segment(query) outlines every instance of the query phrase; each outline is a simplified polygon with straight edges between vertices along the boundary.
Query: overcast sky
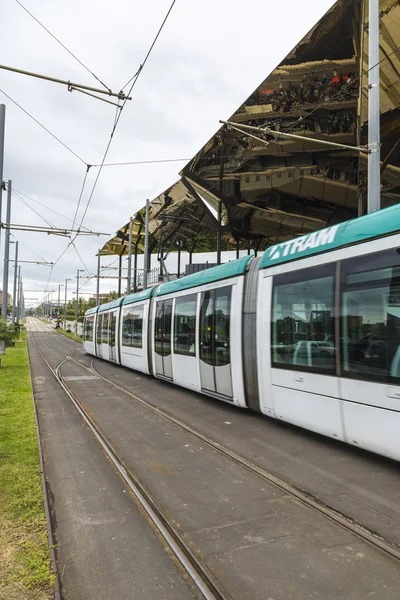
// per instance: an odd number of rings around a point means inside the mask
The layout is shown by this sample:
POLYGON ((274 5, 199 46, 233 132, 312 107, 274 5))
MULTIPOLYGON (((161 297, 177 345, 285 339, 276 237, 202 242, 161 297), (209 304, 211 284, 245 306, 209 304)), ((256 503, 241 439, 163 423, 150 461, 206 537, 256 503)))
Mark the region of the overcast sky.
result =
MULTIPOLYGON (((136 161, 192 157, 218 128, 220 119, 228 118, 329 8, 335 3, 331 0, 288 0, 281 2, 266 0, 202 0, 177 0, 158 41, 121 116, 106 162, 136 161)), ((170 0, 139 1, 135 0, 94 1, 24 0, 23 4, 93 72, 109 87, 117 91, 133 76, 142 62, 170 5, 170 0)), ((86 169, 85 165, 49 135, 0 92, 0 103, 6 104, 6 128, 4 180, 11 179, 16 190, 64 215, 66 219, 25 198, 26 202, 54 226, 71 227, 86 169)), ((115 108, 76 92, 70 93, 64 86, 0 70, 0 88, 58 137, 87 163, 100 164, 114 122, 115 108)), ((153 165, 106 167, 102 171, 83 224, 92 230, 112 234, 145 204, 146 197, 151 199, 177 180, 184 162, 153 165)), ((97 87, 99 83, 41 28, 15 0, 2 0, 0 4, 0 51, 2 64, 97 87)), ((84 267, 72 245, 50 273, 50 267, 21 264, 25 289, 41 292, 25 292, 26 299, 43 298, 45 289, 56 289, 67 278, 72 278, 68 295, 72 298, 77 268, 97 272, 96 252, 109 238, 80 236, 75 242, 84 267)), ((12 239, 20 240, 20 259, 55 262, 69 242, 64 238, 35 233, 15 232, 12 239)), ((46 226, 46 222, 14 196, 11 223, 46 226)), ((80 222, 97 174, 94 168, 89 172, 78 216, 80 222)), ((117 288, 116 281, 102 279, 101 292, 117 288)), ((91 280, 82 289, 82 293, 95 290, 95 281, 91 280)), ((196 256, 196 262, 213 261, 215 256, 196 256)), ((105 256, 101 265, 109 264, 115 259, 105 256)), ((3 191, 3 219, 5 215, 5 195, 3 191)), ((3 231, 0 252, 3 257, 3 231)), ((173 271, 173 259, 167 263, 173 271)))

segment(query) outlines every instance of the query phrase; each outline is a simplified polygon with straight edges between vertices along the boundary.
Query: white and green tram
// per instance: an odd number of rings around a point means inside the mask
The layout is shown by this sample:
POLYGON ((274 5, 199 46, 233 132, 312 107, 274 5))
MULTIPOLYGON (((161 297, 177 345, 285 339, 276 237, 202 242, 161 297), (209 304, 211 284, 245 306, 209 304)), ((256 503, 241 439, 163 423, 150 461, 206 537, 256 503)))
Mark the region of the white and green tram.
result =
POLYGON ((84 348, 88 353, 224 401, 400 461, 400 205, 390 208, 273 246, 258 258, 249 256, 127 296, 87 311, 84 323, 84 348))

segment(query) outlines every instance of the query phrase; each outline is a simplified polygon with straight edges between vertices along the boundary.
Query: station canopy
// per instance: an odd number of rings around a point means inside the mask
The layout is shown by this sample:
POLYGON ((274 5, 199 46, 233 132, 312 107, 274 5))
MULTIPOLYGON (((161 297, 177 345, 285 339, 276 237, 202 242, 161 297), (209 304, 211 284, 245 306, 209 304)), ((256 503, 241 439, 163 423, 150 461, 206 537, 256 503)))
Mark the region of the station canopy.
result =
MULTIPOLYGON (((220 231, 223 249, 264 249, 270 245, 364 214, 366 210, 367 170, 367 152, 321 144, 317 140, 329 141, 353 147, 367 145, 368 121, 368 2, 361 0, 338 0, 335 4, 228 120, 236 125, 223 125, 183 169, 179 180, 150 202, 149 243, 150 251, 174 251, 179 248, 191 252, 216 251, 216 237, 220 231), (299 135, 296 139, 245 129, 246 125, 299 135)), ((400 5, 399 0, 380 0, 381 167, 381 194, 382 208, 400 202, 400 5)), ((129 221, 103 247, 101 254, 128 254, 129 221)), ((132 228, 133 249, 138 254, 144 250, 145 206, 134 216, 132 228)))

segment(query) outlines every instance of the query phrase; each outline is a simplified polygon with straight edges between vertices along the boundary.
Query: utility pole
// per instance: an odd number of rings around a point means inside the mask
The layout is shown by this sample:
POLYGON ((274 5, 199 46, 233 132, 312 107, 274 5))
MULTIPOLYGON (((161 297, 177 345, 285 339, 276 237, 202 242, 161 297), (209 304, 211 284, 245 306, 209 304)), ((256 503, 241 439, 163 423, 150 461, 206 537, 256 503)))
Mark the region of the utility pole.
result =
MULTIPOLYGON (((5 112, 6 106, 0 103, 0 224, 2 220, 2 199, 3 177, 4 155, 5 126, 5 112)), ((1 241, 1 227, 0 229, 0 243, 1 241)))
MULTIPOLYGON (((10 235, 10 230, 6 229, 5 237, 4 258, 3 284, 2 307, 2 318, 6 320, 7 316, 7 306, 8 286, 9 264, 9 257, 10 235)), ((9 179, 8 184, 7 204, 6 217, 6 223, 9 224, 11 216, 11 182, 9 179)))
MULTIPOLYGON (((132 256, 132 231, 133 219, 131 215, 129 225, 129 235, 128 258, 128 265, 127 288, 127 295, 129 295, 131 290, 131 278, 132 256)), ((148 219, 148 204, 149 200, 146 200, 146 219, 148 219)))
POLYGON ((19 266, 18 269, 18 295, 17 317, 17 322, 19 323, 21 315, 21 266, 19 266))
POLYGON ((15 325, 17 310, 17 280, 18 258, 18 241, 16 241, 15 244, 15 252, 14 273, 13 296, 12 319, 12 323, 13 327, 15 325))
POLYGON ((380 163, 380 92, 379 41, 379 0, 369 0, 369 28, 368 32, 369 40, 369 79, 368 86, 369 90, 368 99, 368 144, 369 150, 368 161, 367 213, 371 213, 381 209, 381 186, 380 163))
POLYGON ((79 273, 84 271, 78 269, 76 278, 77 278, 76 300, 75 323, 75 335, 77 335, 78 325, 78 312, 79 292, 79 277, 80 277, 79 273))
POLYGON ((57 316, 59 320, 60 312, 60 288, 63 287, 64 284, 59 284, 58 287, 58 295, 57 312, 57 316))
POLYGON ((97 279, 96 298, 96 306, 100 305, 99 304, 99 300, 100 294, 99 290, 100 284, 100 257, 101 259, 100 252, 100 248, 98 251, 98 255, 97 274, 97 279))
POLYGON ((145 225, 145 237, 144 256, 144 260, 143 283, 143 290, 147 289, 148 271, 148 265, 149 243, 149 199, 146 199, 145 225))
POLYGON ((65 282, 65 293, 64 312, 64 330, 66 330, 66 324, 67 316, 66 318, 67 308, 67 287, 68 281, 71 281, 71 279, 66 279, 65 282))

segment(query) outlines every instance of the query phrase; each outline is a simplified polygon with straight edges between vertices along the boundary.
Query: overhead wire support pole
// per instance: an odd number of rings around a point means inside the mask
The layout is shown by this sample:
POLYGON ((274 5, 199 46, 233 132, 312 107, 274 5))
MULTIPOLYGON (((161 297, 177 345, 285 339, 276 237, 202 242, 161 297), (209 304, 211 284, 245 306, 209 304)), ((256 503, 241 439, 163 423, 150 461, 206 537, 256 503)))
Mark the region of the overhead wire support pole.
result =
POLYGON ((143 284, 143 290, 147 289, 148 271, 148 267, 149 245, 149 199, 146 199, 145 225, 145 234, 144 257, 144 261, 143 284))
POLYGON ((99 300, 100 294, 99 290, 100 286, 100 261, 101 257, 100 252, 100 248, 98 251, 97 276, 97 280, 96 295, 96 303, 97 307, 99 304, 99 300))
MULTIPOLYGON (((0 224, 2 220, 2 201, 3 179, 4 155, 5 128, 5 118, 6 108, 4 104, 0 104, 0 224)), ((1 241, 1 227, 0 229, 0 243, 1 241)))
POLYGON ((131 286, 132 261, 132 234, 133 218, 131 215, 129 225, 129 235, 128 256, 128 266, 127 287, 127 294, 130 294, 131 286))
POLYGON ((369 0, 369 26, 368 30, 369 46, 368 51, 369 65, 369 75, 368 86, 369 90, 368 99, 368 145, 369 149, 368 162, 367 210, 368 213, 375 212, 381 208, 381 204, 380 147, 380 78, 379 55, 379 0, 369 0))
POLYGON ((17 322, 18 324, 20 319, 21 313, 21 304, 20 300, 21 296, 20 291, 21 293, 21 266, 18 266, 18 274, 17 293, 18 300, 17 307, 17 322))
POLYGON ((113 92, 109 90, 97 88, 61 79, 55 78, 32 72, 0 64, 0 69, 9 71, 45 80, 64 85, 66 85, 68 90, 71 91, 70 87, 81 90, 86 90, 106 95, 113 97, 117 97, 119 100, 124 101, 131 100, 132 97, 127 96, 121 91, 117 92, 113 92))
POLYGON ((14 273, 13 294, 12 318, 12 323, 13 327, 15 325, 17 309, 17 280, 18 258, 18 240, 17 242, 16 240, 15 245, 14 273))
MULTIPOLYGON (((7 319, 7 306, 8 286, 9 264, 10 233, 10 231, 6 230, 5 238, 4 255, 3 285, 2 300, 2 319, 7 319)), ((7 204, 6 215, 6 223, 10 223, 11 213, 11 196, 12 184, 10 180, 8 182, 7 204)))

